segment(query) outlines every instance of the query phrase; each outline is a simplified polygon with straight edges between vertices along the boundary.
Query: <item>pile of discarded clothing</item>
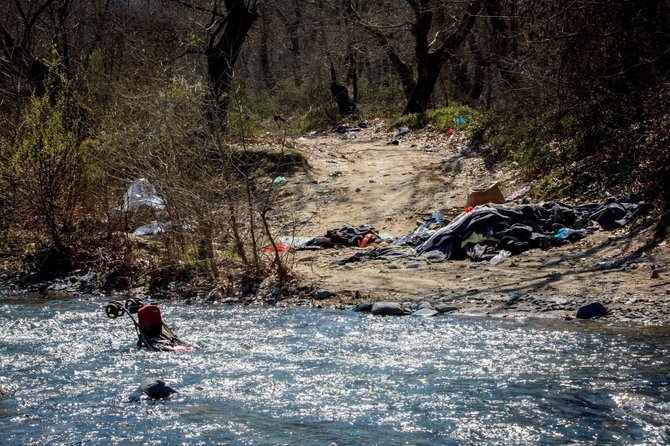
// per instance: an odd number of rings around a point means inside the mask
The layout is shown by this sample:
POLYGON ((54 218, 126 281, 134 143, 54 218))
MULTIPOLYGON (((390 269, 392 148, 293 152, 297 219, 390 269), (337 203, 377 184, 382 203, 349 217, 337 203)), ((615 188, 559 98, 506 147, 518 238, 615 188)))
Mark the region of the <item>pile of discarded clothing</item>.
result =
POLYGON ((604 202, 571 206, 558 202, 535 204, 530 203, 511 206, 501 205, 482 205, 460 215, 450 223, 441 213, 436 212, 413 232, 395 239, 382 238, 376 229, 368 225, 344 226, 328 231, 325 236, 311 239, 296 249, 318 249, 342 246, 362 248, 377 243, 373 250, 358 251, 340 263, 380 259, 390 260, 405 257, 419 257, 434 261, 465 259, 477 261, 490 260, 500 253, 515 255, 533 248, 547 248, 579 239, 598 229, 612 230, 626 225, 649 209, 646 203, 633 196, 608 197, 604 202))
POLYGON ((417 255, 432 260, 460 259, 485 260, 493 258, 498 252, 505 250, 515 254, 534 248, 540 247, 544 248, 583 237, 590 231, 597 229, 594 223, 598 224, 601 229, 610 230, 624 226, 649 209, 645 202, 636 201, 636 197, 623 196, 617 198, 611 197, 601 203, 584 204, 572 207, 558 202, 550 202, 542 204, 523 204, 511 207, 497 206, 477 206, 471 211, 461 215, 448 225, 432 234, 430 238, 416 247, 417 255))
POLYGON ((338 228, 328 230, 325 236, 315 237, 308 241, 296 247, 296 249, 313 249, 332 248, 337 246, 354 247, 358 247, 362 248, 382 240, 376 228, 366 225, 353 226, 345 225, 338 228))

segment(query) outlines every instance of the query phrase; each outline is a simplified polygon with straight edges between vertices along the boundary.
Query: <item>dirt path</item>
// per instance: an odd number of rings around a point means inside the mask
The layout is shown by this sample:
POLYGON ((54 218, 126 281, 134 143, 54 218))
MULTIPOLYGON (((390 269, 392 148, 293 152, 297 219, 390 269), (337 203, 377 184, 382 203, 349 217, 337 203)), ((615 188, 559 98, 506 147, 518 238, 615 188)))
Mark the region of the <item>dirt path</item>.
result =
MULTIPOLYGON (((549 250, 531 250, 494 267, 487 262, 451 261, 435 263, 414 259, 360 262, 341 265, 339 261, 352 255, 357 250, 352 248, 296 252, 292 258, 297 275, 305 282, 336 293, 334 297, 318 304, 344 306, 366 300, 429 301, 436 305, 452 307, 463 313, 498 315, 529 315, 562 318, 575 315, 578 306, 598 300, 612 310, 608 321, 670 325, 670 275, 668 269, 670 250, 665 242, 646 245, 651 229, 635 231, 599 232, 578 242, 549 250)), ((435 132, 404 135, 397 146, 386 144, 393 135, 377 129, 366 129, 356 134, 356 139, 341 139, 335 136, 298 140, 298 148, 309 154, 310 171, 290 177, 282 192, 289 204, 291 225, 290 230, 300 236, 317 236, 342 225, 369 224, 381 232, 400 236, 411 231, 435 210, 440 210, 450 219, 462 212, 469 189, 479 184, 500 181, 506 194, 520 186, 508 180, 503 172, 488 172, 483 161, 466 148, 465 140, 457 134, 450 136, 435 132)))

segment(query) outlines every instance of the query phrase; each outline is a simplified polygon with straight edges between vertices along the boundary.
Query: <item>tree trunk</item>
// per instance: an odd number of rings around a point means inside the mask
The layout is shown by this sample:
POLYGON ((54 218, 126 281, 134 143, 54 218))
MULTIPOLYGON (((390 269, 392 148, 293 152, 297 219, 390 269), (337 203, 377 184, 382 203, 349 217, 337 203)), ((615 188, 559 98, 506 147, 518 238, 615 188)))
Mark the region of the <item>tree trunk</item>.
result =
POLYGON ((424 61, 419 60, 419 68, 415 85, 409 96, 403 114, 420 113, 425 112, 428 107, 436 85, 440 72, 442 64, 440 61, 429 62, 435 57, 427 56, 424 61))
POLYGON ((247 36, 250 29, 258 17, 257 8, 254 2, 249 8, 243 0, 229 0, 225 2, 228 12, 225 21, 221 22, 215 32, 211 35, 207 52, 208 77, 213 98, 215 114, 220 124, 227 129, 226 120, 230 102, 230 97, 235 65, 239 56, 241 48, 247 36))
POLYGON ((345 117, 356 113, 356 104, 351 99, 347 88, 337 82, 337 75, 332 61, 330 65, 331 77, 331 85, 330 87, 332 96, 336 101, 338 106, 338 110, 341 117, 345 117))
POLYGON ((270 65, 270 53, 269 49, 270 27, 271 25, 266 14, 263 14, 260 41, 259 55, 261 71, 262 76, 265 86, 268 90, 272 90, 276 85, 276 80, 270 65))
POLYGON ((43 96, 46 91, 46 84, 49 67, 39 60, 35 58, 25 49, 23 45, 16 43, 4 27, 0 24, 0 46, 7 59, 18 72, 20 76, 28 80, 33 86, 35 95, 39 97, 43 96))
MULTIPOLYGON (((416 82, 409 95, 405 108, 404 113, 424 113, 429 106, 432 95, 447 54, 459 47, 468 35, 475 21, 476 14, 480 9, 482 0, 472 0, 456 29, 436 48, 432 49, 428 39, 431 29, 433 17, 430 1, 424 0, 420 4, 407 0, 414 10, 416 19, 412 26, 412 31, 415 41, 415 54, 417 62, 417 75, 416 82)), ((402 78, 404 74, 400 73, 402 78)))

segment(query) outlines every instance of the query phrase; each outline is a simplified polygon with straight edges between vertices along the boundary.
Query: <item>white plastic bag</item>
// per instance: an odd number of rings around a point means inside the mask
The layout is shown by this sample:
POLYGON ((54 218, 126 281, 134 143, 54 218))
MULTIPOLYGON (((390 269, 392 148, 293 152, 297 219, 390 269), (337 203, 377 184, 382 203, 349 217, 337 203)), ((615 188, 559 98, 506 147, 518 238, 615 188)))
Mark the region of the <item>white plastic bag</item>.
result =
POLYGON ((506 250, 502 250, 496 255, 490 259, 490 264, 495 266, 502 262, 511 256, 511 252, 506 250))
POLYGON ((124 198, 124 204, 122 208, 123 212, 136 212, 141 206, 145 206, 159 210, 163 210, 166 204, 165 200, 158 196, 155 188, 147 179, 141 178, 134 181, 129 187, 124 198))

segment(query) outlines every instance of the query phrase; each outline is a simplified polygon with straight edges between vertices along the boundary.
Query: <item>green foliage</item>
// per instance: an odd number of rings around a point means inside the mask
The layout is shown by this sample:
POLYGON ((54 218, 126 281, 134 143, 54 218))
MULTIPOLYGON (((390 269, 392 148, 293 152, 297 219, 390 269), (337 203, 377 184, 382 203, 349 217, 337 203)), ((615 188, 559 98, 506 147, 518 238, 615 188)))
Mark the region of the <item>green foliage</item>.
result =
POLYGON ((245 175, 250 176, 255 178, 264 175, 289 174, 301 168, 307 167, 308 163, 305 154, 296 150, 272 148, 248 148, 246 149, 236 149, 233 155, 237 169, 245 175))
POLYGON ((404 115, 393 121, 392 127, 407 127, 413 129, 419 129, 431 126, 440 130, 444 130, 460 128, 471 132, 479 126, 483 118, 482 113, 470 107, 463 105, 453 105, 453 106, 430 109, 424 113, 404 115), (463 125, 459 126, 457 120, 459 116, 465 121, 463 125))
POLYGON ((490 151, 500 160, 506 159, 515 162, 533 184, 534 191, 544 197, 557 198, 584 195, 592 197, 601 196, 605 190, 614 194, 641 191, 649 200, 660 195, 665 188, 658 179, 663 177, 664 168, 670 161, 670 152, 667 147, 670 136, 668 119, 662 110, 668 110, 660 104, 670 103, 670 88, 666 85, 646 92, 618 96, 610 93, 594 91, 591 97, 575 105, 561 109, 552 108, 535 115, 525 114, 492 120, 486 133, 485 142, 490 151))
MULTIPOLYGON (((3 156, 8 162, 4 167, 3 177, 8 178, 15 188, 14 195, 17 213, 22 208, 42 230, 42 234, 57 248, 64 248, 65 238, 73 234, 76 228, 77 211, 90 203, 90 194, 95 179, 100 173, 96 164, 95 145, 82 142, 81 135, 83 131, 80 110, 68 92, 68 87, 64 79, 54 77, 46 94, 41 97, 32 97, 23 112, 21 125, 13 143, 6 140, 2 143, 3 156)), ((17 214, 19 224, 22 214, 17 214)))

